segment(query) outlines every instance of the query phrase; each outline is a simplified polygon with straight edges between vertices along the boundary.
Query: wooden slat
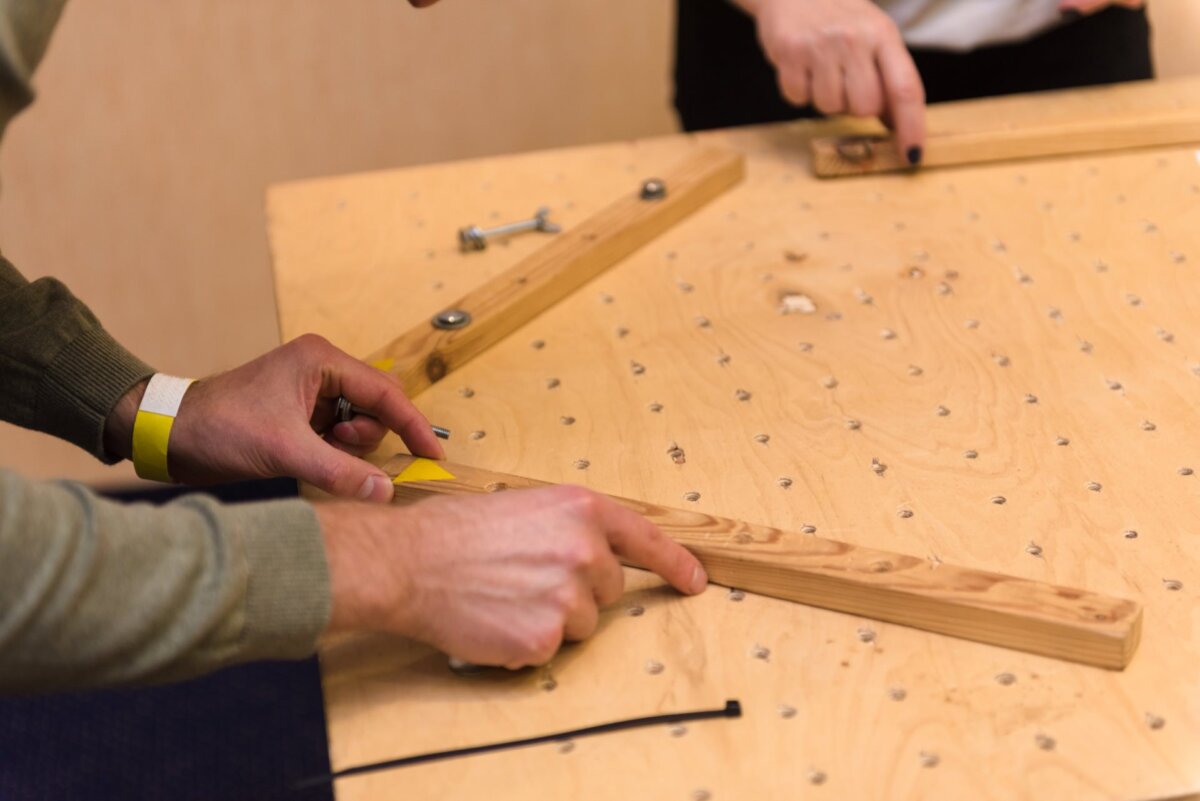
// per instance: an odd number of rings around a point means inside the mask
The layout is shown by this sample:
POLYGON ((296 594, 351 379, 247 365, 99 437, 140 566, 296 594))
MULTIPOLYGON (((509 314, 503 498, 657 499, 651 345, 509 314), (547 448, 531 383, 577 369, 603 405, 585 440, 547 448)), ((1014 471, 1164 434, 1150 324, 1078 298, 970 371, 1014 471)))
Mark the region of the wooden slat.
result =
MULTIPOLYGON (((1200 109, 1185 109, 1151 115, 1098 118, 1037 126, 1006 127, 983 131, 931 133, 924 147, 922 168, 1069 155, 1200 142, 1200 109)), ((838 177, 907 170, 910 166, 889 136, 851 136, 847 137, 818 137, 809 141, 815 175, 822 177, 838 177)))
MULTIPOLYGON (((981 642, 1106 668, 1122 669, 1129 663, 1141 637, 1142 607, 1136 602, 996 573, 927 562, 919 557, 866 548, 821 537, 791 534, 774 528, 612 496, 615 501, 650 519, 699 558, 713 582, 779 598, 981 642)), ((442 464, 455 478, 429 481, 398 481, 396 498, 403 503, 434 494, 464 494, 550 486, 546 482, 455 464, 442 464)), ((383 467, 395 478, 414 462, 414 457, 399 454, 383 467)))
POLYGON ((369 357, 372 363, 386 363, 397 374, 409 396, 418 394, 665 231, 741 181, 744 175, 744 160, 740 153, 711 149, 692 155, 672 170, 658 177, 667 184, 666 198, 644 201, 639 195, 640 183, 631 183, 629 193, 579 225, 555 237, 549 244, 447 307, 468 312, 474 321, 464 328, 449 331, 437 329, 429 323, 421 323, 369 357))

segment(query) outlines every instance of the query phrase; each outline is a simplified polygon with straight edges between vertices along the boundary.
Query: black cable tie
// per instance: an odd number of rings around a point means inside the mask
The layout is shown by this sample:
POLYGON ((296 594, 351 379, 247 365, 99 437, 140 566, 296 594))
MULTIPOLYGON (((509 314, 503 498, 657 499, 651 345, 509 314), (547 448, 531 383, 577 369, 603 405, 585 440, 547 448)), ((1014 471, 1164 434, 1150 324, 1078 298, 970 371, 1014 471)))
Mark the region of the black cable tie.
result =
POLYGON ((380 771, 433 761, 463 757, 483 753, 580 738, 647 726, 720 718, 739 718, 743 714, 739 700, 728 700, 723 708, 677 713, 671 713, 623 720, 567 731, 521 739, 416 755, 372 763, 353 766, 331 773, 315 776, 300 781, 292 788, 297 792, 330 783, 339 778, 380 771))

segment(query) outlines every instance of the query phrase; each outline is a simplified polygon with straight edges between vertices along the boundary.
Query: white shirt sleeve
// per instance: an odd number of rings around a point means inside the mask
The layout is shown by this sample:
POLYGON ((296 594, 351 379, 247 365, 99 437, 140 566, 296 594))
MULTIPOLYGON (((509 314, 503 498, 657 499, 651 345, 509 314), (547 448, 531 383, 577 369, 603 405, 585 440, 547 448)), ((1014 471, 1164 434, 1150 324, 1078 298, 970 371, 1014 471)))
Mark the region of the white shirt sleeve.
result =
POLYGON ((1052 28, 1062 22, 1057 0, 876 0, 877 4, 896 22, 906 43, 911 47, 948 50, 962 52, 988 45, 1011 43, 1029 38, 1052 28))

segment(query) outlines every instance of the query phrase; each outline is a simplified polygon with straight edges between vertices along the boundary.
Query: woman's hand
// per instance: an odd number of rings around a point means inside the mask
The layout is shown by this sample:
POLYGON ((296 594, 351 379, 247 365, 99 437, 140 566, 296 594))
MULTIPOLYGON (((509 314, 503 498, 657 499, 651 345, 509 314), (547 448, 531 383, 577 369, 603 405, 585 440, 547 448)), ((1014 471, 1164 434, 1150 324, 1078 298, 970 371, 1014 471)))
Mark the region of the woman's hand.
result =
POLYGON ((811 105, 824 114, 846 113, 861 116, 879 116, 893 129, 898 149, 914 166, 920 162, 925 137, 925 100, 923 83, 894 22, 870 0, 737 0, 757 21, 759 38, 766 55, 776 68, 781 92, 788 101, 798 106, 811 105))

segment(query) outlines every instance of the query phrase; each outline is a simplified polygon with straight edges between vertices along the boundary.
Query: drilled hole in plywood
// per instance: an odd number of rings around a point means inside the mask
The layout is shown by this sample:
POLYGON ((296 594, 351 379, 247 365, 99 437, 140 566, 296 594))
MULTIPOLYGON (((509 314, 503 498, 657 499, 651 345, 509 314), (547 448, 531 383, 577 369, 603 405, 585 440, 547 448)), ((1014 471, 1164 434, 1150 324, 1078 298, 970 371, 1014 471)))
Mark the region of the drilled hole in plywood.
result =
POLYGON ((530 343, 532 348, 536 350, 540 350, 544 349, 546 344, 544 340, 536 339, 538 340, 534 340, 530 343))
POLYGON ((805 534, 812 535, 817 532, 817 526, 810 524, 805 524, 801 526, 801 532, 805 534))
POLYGON ((745 594, 742 590, 734 588, 730 588, 727 594, 728 601, 737 602, 742 602, 745 598, 745 594))
POLYGON ((490 493, 502 492, 508 489, 510 487, 504 482, 491 482, 485 486, 485 490, 490 493))
POLYGON ((638 376, 643 375, 646 370, 645 366, 638 362, 632 361, 630 364, 630 368, 633 375, 638 376))
POLYGON ((754 439, 757 443, 765 445, 769 442, 770 436, 764 433, 755 435, 754 439))
POLYGON ((745 402, 749 401, 752 397, 752 393, 746 390, 740 388, 735 391, 735 395, 736 399, 740 401, 745 402))
POLYGON ((890 699, 897 702, 904 701, 907 697, 907 692, 905 688, 897 686, 889 688, 888 695, 890 699))
POLYGON ((657 402, 653 402, 647 405, 648 410, 653 413, 660 413, 664 408, 663 404, 657 402))
POLYGON ((1180 591, 1183 587, 1183 583, 1176 579, 1163 579, 1162 583, 1165 589, 1169 591, 1180 591))
POLYGON ((844 421, 844 427, 849 430, 859 430, 862 426, 861 421, 853 418, 849 418, 844 421))
POLYGON ((923 368, 917 365, 911 364, 907 368, 907 374, 912 377, 918 377, 924 374, 923 368))
POLYGON ((463 387, 458 390, 458 394, 462 397, 467 398, 471 398, 475 396, 475 392, 472 388, 468 387, 463 387))
POLYGON ((615 335, 620 339, 625 338, 630 332, 628 328, 623 326, 620 326, 615 329, 615 335))
POLYGON ((664 671, 665 667, 662 663, 653 659, 649 659, 645 664, 645 671, 651 675, 659 675, 664 671))
POLYGON ((1100 492, 1102 489, 1102 484, 1094 481, 1089 481, 1085 486, 1087 490, 1094 492, 1100 492))
POLYGON ((574 424, 577 420, 572 416, 565 415, 560 417, 560 422, 562 425, 569 426, 574 424))
POLYGON ((873 457, 871 460, 871 469, 876 475, 883 476, 887 469, 887 465, 883 463, 877 458, 873 457))
POLYGON ((1145 715, 1145 720, 1148 727, 1153 730, 1161 730, 1165 725, 1165 719, 1158 715, 1147 712, 1145 715))
POLYGON ((790 489, 793 484, 793 479, 789 477, 783 476, 785 477, 780 477, 777 481, 778 486, 784 489, 790 489))
POLYGON ((577 470, 586 470, 590 465, 590 461, 586 459, 576 459, 573 465, 577 470))
POLYGON ((695 320, 696 325, 701 328, 711 328, 711 321, 707 317, 703 316, 697 316, 695 320))
POLYGON ((1186 467, 1181 467, 1177 470, 1177 474, 1184 477, 1191 476, 1194 474, 1193 468, 1184 466, 1186 467))
POLYGON ((547 389, 555 389, 559 387, 561 383, 557 377, 551 377, 545 380, 546 385, 547 389))
POLYGON ((1043 733, 1035 734, 1035 743, 1038 748, 1042 750, 1049 751, 1054 750, 1056 746, 1056 740, 1052 737, 1043 733))
POLYGON ((482 430, 473 431, 468 435, 471 440, 480 440, 486 437, 486 432, 482 430))
POLYGON ((667 450, 667 454, 673 463, 678 465, 682 465, 686 463, 686 455, 683 449, 675 443, 671 443, 667 450))
POLYGON ((833 389, 837 387, 839 383, 835 376, 830 375, 822 378, 820 382, 822 386, 828 389, 833 389))
POLYGON ((700 493, 695 491, 689 491, 684 493, 683 497, 685 501, 692 502, 698 502, 700 499, 700 493))

